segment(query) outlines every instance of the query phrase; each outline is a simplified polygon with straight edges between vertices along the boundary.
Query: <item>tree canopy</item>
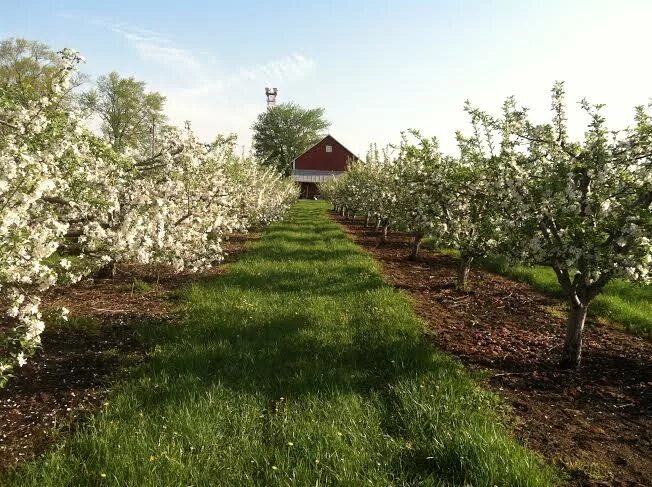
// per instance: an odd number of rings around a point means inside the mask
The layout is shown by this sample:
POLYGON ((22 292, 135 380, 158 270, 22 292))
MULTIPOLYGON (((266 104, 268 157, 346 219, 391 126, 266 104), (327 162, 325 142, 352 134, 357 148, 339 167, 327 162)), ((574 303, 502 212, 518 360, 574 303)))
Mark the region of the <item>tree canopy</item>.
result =
POLYGON ((325 135, 326 129, 331 125, 324 117, 324 108, 306 109, 294 103, 285 103, 272 107, 260 114, 252 127, 253 133, 253 152, 260 161, 286 174, 290 174, 292 160, 303 152, 325 135))
MULTIPOLYGON (((0 90, 11 95, 13 100, 24 106, 29 102, 52 94, 55 80, 65 68, 60 55, 44 43, 20 38, 10 38, 0 41, 0 90)), ((71 99, 71 91, 87 81, 87 76, 77 71, 68 76, 66 86, 56 85, 59 89, 63 90, 63 96, 57 96, 58 103, 69 103, 71 99)))
POLYGON ((133 77, 123 78, 116 72, 112 72, 107 75, 99 77, 97 81, 97 88, 84 93, 81 100, 82 107, 92 114, 99 116, 102 123, 101 130, 106 138, 116 151, 123 152, 129 148, 135 148, 142 149, 153 144, 152 129, 158 127, 165 122, 166 118, 163 111, 164 107, 165 97, 157 92, 147 92, 145 83, 137 80, 133 77))

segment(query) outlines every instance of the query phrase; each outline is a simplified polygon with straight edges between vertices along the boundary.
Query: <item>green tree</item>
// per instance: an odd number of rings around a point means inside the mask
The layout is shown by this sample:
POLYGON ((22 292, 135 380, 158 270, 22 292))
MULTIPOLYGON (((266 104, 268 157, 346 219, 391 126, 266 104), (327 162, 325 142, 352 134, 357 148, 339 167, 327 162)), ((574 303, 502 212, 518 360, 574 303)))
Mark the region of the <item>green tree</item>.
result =
MULTIPOLYGON (((31 101, 52 96, 53 83, 65 68, 61 56, 46 44, 21 38, 8 38, 0 42, 0 91, 11 97, 15 102, 25 106, 31 101)), ((76 72, 69 77, 65 86, 57 85, 57 89, 64 89, 63 93, 56 94, 57 103, 66 105, 72 103, 72 91, 87 81, 87 75, 76 72)))
POLYGON ((101 121, 101 130, 108 141, 116 151, 123 152, 128 148, 144 149, 154 145, 152 129, 157 130, 165 122, 166 118, 163 112, 165 97, 157 92, 147 92, 145 82, 137 81, 134 77, 124 78, 114 71, 107 75, 99 77, 97 81, 97 88, 84 93, 81 98, 82 107, 90 113, 99 117, 101 121))
POLYGON ((253 144, 254 154, 265 164, 273 167, 286 175, 290 174, 292 160, 306 150, 323 136, 331 123, 324 119, 324 108, 306 109, 294 103, 284 103, 270 108, 259 115, 252 127, 253 133, 253 144))

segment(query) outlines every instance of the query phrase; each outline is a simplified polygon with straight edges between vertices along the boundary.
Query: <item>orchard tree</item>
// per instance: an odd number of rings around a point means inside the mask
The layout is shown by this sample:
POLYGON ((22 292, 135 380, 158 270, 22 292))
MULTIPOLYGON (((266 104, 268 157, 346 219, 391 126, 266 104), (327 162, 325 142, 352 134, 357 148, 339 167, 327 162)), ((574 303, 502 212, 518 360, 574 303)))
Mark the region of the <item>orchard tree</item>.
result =
POLYGON ((395 166, 396 192, 395 210, 396 220, 399 225, 404 227, 413 234, 413 246, 410 258, 417 258, 422 240, 426 236, 443 236, 447 230, 446 217, 450 200, 450 188, 446 177, 447 169, 436 138, 427 138, 423 136, 416 130, 410 130, 407 134, 403 134, 398 159, 395 166), (411 137, 416 139, 416 143, 412 143, 411 137))
POLYGON ((388 213, 388 209, 392 206, 393 184, 392 185, 393 177, 391 171, 394 163, 392 159, 393 148, 388 145, 380 149, 374 143, 370 148, 365 159, 367 171, 367 182, 366 213, 369 219, 375 219, 376 232, 381 229, 388 213))
POLYGON ((552 123, 537 125, 529 121, 525 110, 517 109, 513 99, 508 100, 504 106, 502 162, 506 178, 505 182, 516 230, 512 235, 519 235, 523 256, 536 263, 546 263, 552 266, 569 305, 569 311, 562 360, 563 366, 578 367, 581 359, 583 330, 589 305, 609 281, 617 277, 648 283, 651 279, 652 251, 652 121, 650 105, 635 108, 635 126, 616 132, 608 131, 602 112, 603 105, 591 105, 585 99, 580 104, 590 120, 583 141, 572 141, 568 135, 564 85, 557 82, 552 90, 552 123))
POLYGON ((299 196, 299 187, 292 179, 284 177, 274 169, 264 165, 252 158, 240 158, 230 157, 225 164, 225 172, 232 187, 230 191, 231 209, 240 226, 237 230, 244 231, 254 228, 255 229, 279 219, 282 215, 299 196))
POLYGON ((255 156, 263 163, 275 169, 283 174, 290 175, 292 168, 292 160, 306 150, 324 136, 330 124, 324 117, 324 108, 306 109, 294 103, 284 103, 269 108, 259 115, 252 127, 253 133, 253 148, 255 156))
POLYGON ((159 141, 154 140, 157 131, 161 131, 166 118, 163 111, 164 107, 165 97, 159 93, 146 91, 146 82, 138 81, 133 77, 123 78, 116 72, 112 72, 105 76, 100 76, 97 81, 97 88, 84 93, 81 98, 81 105, 89 114, 97 116, 101 121, 101 130, 107 140, 117 152, 123 153, 129 149, 136 149, 146 152, 159 145, 159 141))
POLYGON ((456 133, 460 154, 459 159, 449 158, 441 169, 440 176, 442 180, 442 206, 447 225, 447 230, 444 240, 447 244, 460 251, 460 266, 458 276, 458 286, 463 289, 467 287, 468 275, 473 262, 496 250, 504 238, 503 228, 505 216, 500 204, 502 198, 500 184, 502 180, 498 156, 499 148, 493 122, 487 114, 471 107, 468 101, 465 105, 465 111, 469 114, 473 133, 467 137, 461 132, 456 133))
POLYGON ((398 159, 391 158, 391 147, 389 146, 380 151, 372 144, 364 161, 351 161, 346 172, 336 179, 330 180, 321 184, 322 195, 333 203, 334 209, 346 217, 361 214, 365 215, 366 223, 373 218, 376 223, 376 231, 380 231, 380 237, 382 241, 386 241, 389 227, 396 224, 403 213, 403 209, 397 204, 401 193, 405 187, 398 173, 398 159))
POLYGON ((67 92, 74 67, 81 59, 75 51, 63 50, 60 62, 61 69, 49 81, 52 97, 43 96, 35 100, 20 98, 21 90, 10 87, 0 89, 0 125, 6 130, 0 141, 0 331, 0 387, 5 383, 12 368, 25 363, 26 359, 38 346, 44 325, 39 309, 40 293, 64 277, 68 281, 78 280, 79 276, 67 260, 49 259, 57 250, 69 229, 69 224, 59 211, 74 195, 83 206, 87 197, 99 202, 101 194, 92 190, 94 169, 102 163, 100 155, 94 152, 78 119, 61 108, 60 99, 67 92), (74 181, 90 181, 90 193, 79 186, 74 181))

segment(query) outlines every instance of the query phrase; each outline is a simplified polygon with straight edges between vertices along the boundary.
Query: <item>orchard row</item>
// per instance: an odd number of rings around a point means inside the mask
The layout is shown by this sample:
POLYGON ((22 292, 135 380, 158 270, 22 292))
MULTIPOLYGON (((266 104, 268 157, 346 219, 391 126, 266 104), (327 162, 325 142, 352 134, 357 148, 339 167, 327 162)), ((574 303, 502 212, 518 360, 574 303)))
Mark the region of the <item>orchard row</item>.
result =
POLYGON ((83 126, 80 114, 61 101, 81 59, 75 51, 62 51, 63 61, 52 82, 50 94, 28 103, 20 103, 8 87, 0 92, 0 387, 16 365, 22 365, 39 344, 44 325, 39 305, 41 294, 55 284, 74 282, 99 270, 110 271, 117 264, 124 261, 171 266, 177 270, 197 270, 219 262, 223 256, 221 243, 226 235, 266 224, 279 218, 297 197, 296 184, 252 160, 234 156, 232 137, 219 137, 210 144, 200 143, 189 129, 165 128, 145 154, 135 150, 119 153, 83 126))
POLYGON ((323 184, 322 191, 345 216, 357 215, 374 222, 384 236, 390 227, 414 234, 413 257, 417 256, 422 238, 432 236, 440 245, 458 249, 461 256, 459 285, 465 287, 471 264, 490 253, 499 253, 524 262, 550 265, 554 270, 569 304, 568 324, 562 361, 567 367, 580 364, 583 327, 589 305, 609 281, 618 277, 649 283, 652 276, 652 132, 651 105, 636 107, 634 125, 618 132, 608 131, 601 107, 582 100, 581 105, 589 120, 583 141, 572 141, 568 133, 564 86, 557 82, 552 91, 552 121, 542 124, 532 123, 526 109, 518 107, 513 98, 506 100, 500 114, 495 116, 466 104, 465 109, 470 118, 471 134, 457 133, 459 157, 442 154, 435 138, 425 138, 417 130, 403 134, 400 146, 379 151, 373 146, 365 161, 352 161, 347 174, 323 184))

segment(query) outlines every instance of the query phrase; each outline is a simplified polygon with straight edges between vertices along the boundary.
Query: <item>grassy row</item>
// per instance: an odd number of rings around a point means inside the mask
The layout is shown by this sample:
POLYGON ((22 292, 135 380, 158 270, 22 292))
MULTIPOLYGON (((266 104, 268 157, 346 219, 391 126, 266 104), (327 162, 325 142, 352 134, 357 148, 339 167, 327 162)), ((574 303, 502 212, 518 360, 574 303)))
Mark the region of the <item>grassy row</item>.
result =
POLYGON ((558 484, 557 474, 508 435, 496 396, 480 389, 456 361, 424 343, 421 326, 406 295, 384 284, 373 260, 349 240, 326 216, 327 206, 320 202, 301 202, 294 208, 286 222, 273 225, 225 275, 194 285, 186 294, 183 324, 166 329, 150 359, 115 389, 107 407, 57 450, 6 479, 11 485, 56 486, 188 486, 290 486, 433 486, 438 485, 537 486, 558 484))

